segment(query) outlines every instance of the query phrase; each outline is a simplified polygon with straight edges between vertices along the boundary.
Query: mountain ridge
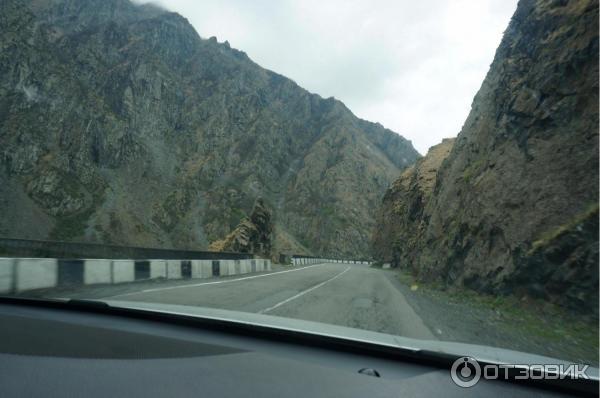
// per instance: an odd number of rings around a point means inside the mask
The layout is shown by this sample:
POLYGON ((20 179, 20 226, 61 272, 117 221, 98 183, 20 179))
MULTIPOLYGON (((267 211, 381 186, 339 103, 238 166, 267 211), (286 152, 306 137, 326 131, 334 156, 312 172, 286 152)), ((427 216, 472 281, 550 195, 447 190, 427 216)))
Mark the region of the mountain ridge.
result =
POLYGON ((249 213, 256 198, 261 197, 274 212, 275 250, 308 252, 325 255, 364 255, 368 250, 368 238, 374 225, 373 204, 401 170, 420 157, 409 141, 378 125, 357 118, 339 101, 309 93, 294 82, 253 62, 246 54, 212 38, 202 39, 183 16, 154 8, 135 5, 125 0, 103 2, 64 0, 36 0, 23 7, 21 2, 10 0, 1 4, 4 27, 0 36, 0 93, 2 142, 0 208, 7 216, 0 224, 1 234, 24 238, 73 240, 202 249, 227 235, 249 213))

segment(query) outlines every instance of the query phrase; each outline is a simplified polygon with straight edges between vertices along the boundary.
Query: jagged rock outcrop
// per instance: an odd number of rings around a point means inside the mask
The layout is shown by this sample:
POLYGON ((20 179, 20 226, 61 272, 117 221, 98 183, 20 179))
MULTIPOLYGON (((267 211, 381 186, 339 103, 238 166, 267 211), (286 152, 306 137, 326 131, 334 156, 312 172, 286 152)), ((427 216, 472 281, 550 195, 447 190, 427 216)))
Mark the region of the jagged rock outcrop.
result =
POLYGON ((575 309, 598 314, 598 89, 598 0, 557 1, 537 0, 521 0, 501 43, 485 80, 473 102, 471 111, 450 153, 437 172, 435 186, 429 200, 417 210, 404 211, 393 220, 401 225, 403 237, 417 230, 418 242, 400 239, 396 251, 400 264, 410 267, 423 279, 436 279, 452 285, 461 285, 484 292, 525 294, 545 298, 575 309))
POLYGON ((243 219, 235 229, 223 239, 214 242, 209 245, 209 250, 225 252, 234 252, 251 253, 267 257, 273 257, 275 253, 272 253, 272 247, 273 227, 271 217, 271 212, 267 209, 263 200, 259 198, 256 202, 250 216, 243 219))
POLYGON ((436 180, 437 173, 443 161, 449 154, 455 142, 455 138, 450 138, 435 146, 431 147, 425 157, 421 158, 412 166, 406 169, 388 190, 384 196, 376 217, 376 227, 372 239, 372 255, 381 262, 390 263, 394 266, 399 266, 401 258, 404 263, 412 262, 422 239, 427 226, 427 220, 423 215, 423 211, 430 199, 436 180))
POLYGON ((201 39, 185 18, 150 5, 138 6, 126 0, 39 0, 35 1, 5 0, 0 3, 0 214, 0 235, 21 238, 72 240, 187 249, 205 249, 209 243, 227 235, 251 210, 256 198, 261 197, 273 211, 276 250, 332 255, 364 256, 374 221, 374 204, 404 167, 411 165, 418 156, 410 142, 381 126, 358 119, 339 101, 312 95, 287 78, 257 66, 246 54, 214 39, 201 39))

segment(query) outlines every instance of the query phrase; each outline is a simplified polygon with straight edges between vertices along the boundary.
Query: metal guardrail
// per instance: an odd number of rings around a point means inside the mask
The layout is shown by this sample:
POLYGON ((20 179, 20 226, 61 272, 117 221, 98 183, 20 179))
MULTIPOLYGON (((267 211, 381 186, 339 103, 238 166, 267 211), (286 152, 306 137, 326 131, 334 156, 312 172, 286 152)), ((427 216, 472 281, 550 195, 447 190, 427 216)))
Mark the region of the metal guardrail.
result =
POLYGON ((169 249, 148 248, 140 247, 111 245, 91 243, 36 240, 5 238, 0 238, 0 256, 7 257, 66 258, 107 259, 142 259, 161 258, 190 260, 249 259, 254 258, 253 254, 249 253, 216 252, 169 249))

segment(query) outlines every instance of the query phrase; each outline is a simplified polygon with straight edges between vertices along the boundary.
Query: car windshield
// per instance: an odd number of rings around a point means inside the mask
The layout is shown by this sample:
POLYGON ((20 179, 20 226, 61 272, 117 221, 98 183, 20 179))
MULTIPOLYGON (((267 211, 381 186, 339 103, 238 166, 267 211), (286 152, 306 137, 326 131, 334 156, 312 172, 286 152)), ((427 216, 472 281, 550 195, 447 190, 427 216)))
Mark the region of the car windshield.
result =
POLYGON ((166 311, 218 310, 232 319, 261 322, 295 320, 298 326, 335 325, 338 334, 368 331, 424 343, 461 343, 542 358, 598 367, 599 252, 598 245, 598 0, 352 1, 259 1, 1 0, 0 11, 0 295, 16 298, 97 300, 166 311))

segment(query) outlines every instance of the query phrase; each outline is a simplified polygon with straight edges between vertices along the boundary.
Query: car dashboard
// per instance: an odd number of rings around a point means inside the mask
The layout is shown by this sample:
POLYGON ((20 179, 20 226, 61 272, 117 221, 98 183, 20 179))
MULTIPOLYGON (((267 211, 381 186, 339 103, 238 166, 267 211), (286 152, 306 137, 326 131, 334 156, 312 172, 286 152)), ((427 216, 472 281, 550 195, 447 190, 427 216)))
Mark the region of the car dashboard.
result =
POLYGON ((261 329, 243 328, 228 324, 178 322, 176 317, 164 318, 144 311, 120 311, 98 304, 81 303, 76 304, 29 302, 21 303, 16 300, 0 302, 0 383, 3 397, 45 396, 128 397, 246 396, 269 397, 323 397, 504 396, 562 396, 561 392, 508 382, 483 380, 472 388, 461 388, 452 382, 449 371, 440 364, 392 355, 383 350, 325 344, 298 334, 271 334, 261 329))

